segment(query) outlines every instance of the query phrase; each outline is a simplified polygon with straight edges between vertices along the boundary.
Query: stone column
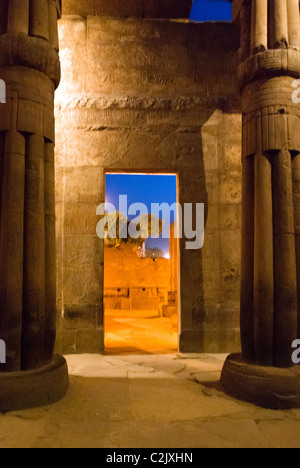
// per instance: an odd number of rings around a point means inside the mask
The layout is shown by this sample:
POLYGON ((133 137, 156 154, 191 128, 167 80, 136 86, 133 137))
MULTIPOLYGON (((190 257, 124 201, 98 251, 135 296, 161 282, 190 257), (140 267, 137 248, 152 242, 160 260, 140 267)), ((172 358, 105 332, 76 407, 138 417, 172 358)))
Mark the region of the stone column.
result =
POLYGON ((56 401, 65 395, 68 385, 68 374, 65 359, 54 354, 56 309, 54 166, 54 92, 60 81, 60 66, 58 52, 57 21, 61 13, 61 3, 57 0, 0 0, 0 79, 6 83, 6 104, 0 104, 0 319, 0 339, 6 342, 6 363, 0 365, 0 411, 7 411, 42 405, 56 401))
POLYGON ((300 78, 300 17, 298 0, 233 0, 234 15, 241 27, 241 38, 239 78, 241 87, 243 120, 243 206, 241 296, 241 327, 242 355, 230 355, 224 366, 221 381, 223 388, 232 395, 261 405, 277 408, 300 407, 300 368, 292 363, 292 342, 298 338, 300 310, 298 304, 300 294, 299 229, 299 201, 297 195, 299 187, 300 135, 300 106, 293 103, 293 81, 300 78))

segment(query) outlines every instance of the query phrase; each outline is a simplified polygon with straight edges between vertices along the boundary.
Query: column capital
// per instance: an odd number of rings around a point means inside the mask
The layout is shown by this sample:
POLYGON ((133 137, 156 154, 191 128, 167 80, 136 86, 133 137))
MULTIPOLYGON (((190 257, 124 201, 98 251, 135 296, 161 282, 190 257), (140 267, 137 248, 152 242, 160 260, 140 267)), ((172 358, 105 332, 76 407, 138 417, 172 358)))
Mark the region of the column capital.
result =
POLYGON ((233 0, 234 18, 240 24, 241 32, 241 46, 239 52, 241 61, 241 65, 239 69, 239 78, 242 90, 249 82, 263 77, 288 76, 299 79, 300 75, 300 23, 299 0, 274 0, 270 2, 267 0, 233 0))
POLYGON ((31 68, 44 74, 53 81, 56 88, 60 80, 60 66, 58 52, 59 46, 57 22, 61 15, 62 4, 60 0, 1 0, 0 5, 0 68, 15 66, 31 68))
POLYGON ((299 80, 300 76, 300 51, 290 47, 286 49, 278 49, 266 50, 249 56, 239 65, 238 74, 239 82, 242 89, 250 82, 264 77, 281 76, 289 76, 299 80))
POLYGON ((49 42, 41 38, 28 36, 21 34, 10 33, 0 36, 0 68, 15 66, 31 68, 42 73, 52 80, 56 89, 59 85, 61 74, 60 62, 58 53, 49 42))

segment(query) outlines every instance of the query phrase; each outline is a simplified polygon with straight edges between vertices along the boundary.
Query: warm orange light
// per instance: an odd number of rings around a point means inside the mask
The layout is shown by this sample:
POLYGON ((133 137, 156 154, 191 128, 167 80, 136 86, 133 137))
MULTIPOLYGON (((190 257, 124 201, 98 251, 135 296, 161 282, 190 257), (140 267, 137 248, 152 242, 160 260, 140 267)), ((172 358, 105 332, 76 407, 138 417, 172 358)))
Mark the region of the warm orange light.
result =
POLYGON ((178 320, 176 315, 170 318, 164 317, 160 317, 153 311, 132 311, 106 310, 105 317, 105 325, 106 329, 105 342, 105 349, 107 354, 171 354, 176 353, 178 349, 177 340, 177 334, 178 320))
MULTIPOLYGON (((169 242, 171 251, 165 251, 162 258, 153 254, 154 258, 142 255, 137 245, 126 241, 116 247, 106 244, 104 250, 104 266, 105 352, 109 354, 148 353, 155 354, 178 353, 178 306, 179 247, 179 243, 174 234, 174 226, 172 225, 169 242)), ((135 172, 111 171, 105 175, 115 174, 134 175, 177 176, 173 173, 135 172)))

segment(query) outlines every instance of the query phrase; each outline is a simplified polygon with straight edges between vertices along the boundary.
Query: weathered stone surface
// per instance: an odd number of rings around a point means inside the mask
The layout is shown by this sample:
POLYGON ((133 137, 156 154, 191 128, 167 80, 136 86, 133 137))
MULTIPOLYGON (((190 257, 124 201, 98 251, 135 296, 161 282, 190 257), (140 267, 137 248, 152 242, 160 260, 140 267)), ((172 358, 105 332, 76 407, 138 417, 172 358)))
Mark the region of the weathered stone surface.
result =
POLYGON ((243 125, 242 240, 241 297, 241 326, 242 356, 233 355, 228 358, 224 367, 221 382, 227 392, 242 399, 273 408, 300 407, 300 367, 292 367, 291 346, 299 331, 299 273, 297 230, 298 204, 294 194, 297 190, 298 179, 300 114, 299 107, 292 102, 291 91, 294 79, 300 76, 299 62, 300 28, 299 2, 292 0, 288 2, 257 0, 246 2, 234 0, 234 14, 241 27, 241 65, 239 70, 242 96, 243 125))
POLYGON ((67 364, 64 358, 58 355, 54 355, 52 362, 35 370, 19 372, 0 373, 0 412, 3 413, 37 407, 45 406, 56 402, 64 397, 67 391, 69 383, 67 364))
POLYGON ((251 404, 235 400, 219 390, 218 381, 225 355, 204 355, 178 356, 173 355, 105 356, 87 355, 67 356, 72 391, 68 393, 65 400, 49 407, 0 415, 0 448, 106 448, 112 450, 118 447, 131 449, 136 446, 147 448, 155 447, 180 449, 204 448, 299 448, 299 410, 271 410, 257 407, 251 404))
POLYGON ((188 18, 192 7, 192 0, 149 0, 145 2, 141 0, 128 0, 125 2, 121 0, 110 0, 110 2, 103 0, 63 0, 63 15, 79 15, 84 17, 96 15, 97 16, 127 17, 158 18, 188 18))
POLYGON ((242 345, 245 358, 262 365, 287 367, 291 366, 291 358, 290 347, 298 332, 297 285, 299 274, 296 263, 295 240, 295 218, 298 210, 294 208, 292 162, 296 165, 300 149, 299 142, 300 116, 299 107, 292 102, 291 90, 294 79, 300 77, 299 60, 299 36, 294 24, 300 25, 298 2, 275 2, 270 5, 264 0, 260 2, 254 1, 235 4, 235 11, 239 11, 239 19, 242 31, 241 50, 242 63, 240 69, 242 85, 243 129, 243 242, 242 253, 242 303, 241 307, 242 345), (292 11, 296 12, 297 16, 292 15, 292 11))
POLYGON ((0 411, 7 411, 50 403, 64 397, 68 385, 67 367, 64 359, 57 356, 53 357, 56 332, 56 293, 54 167, 54 92, 60 81, 60 65, 58 53, 57 22, 60 12, 59 0, 23 1, 8 0, 0 4, 0 76, 6 85, 6 102, 0 108, 0 214, 0 301, 1 305, 0 324, 0 337, 6 342, 7 358, 0 370, 0 411))
POLYGON ((275 409, 286 409, 299 408, 300 404, 300 367, 296 366, 286 369, 274 367, 258 366, 245 361, 241 355, 233 354, 228 357, 224 365, 221 378, 221 386, 225 392, 236 398, 253 403, 259 406, 275 409))
MULTIPOLYGON (((241 166, 238 150, 241 146, 241 120, 236 78, 238 35, 233 25, 207 24, 133 19, 129 20, 94 16, 85 18, 64 16, 60 22, 60 42, 62 66, 62 80, 56 95, 56 184, 58 215, 57 223, 59 259, 58 297, 65 297, 65 304, 93 303, 90 298, 101 304, 103 297, 100 275, 98 284, 93 272, 98 258, 102 259, 104 249, 101 242, 94 239, 98 218, 94 207, 104 201, 104 170, 170 171, 179 175, 179 197, 181 203, 205 203, 207 220, 205 245, 202 251, 186 251, 184 241, 181 245, 181 314, 182 332, 190 335, 189 350, 217 349, 221 351, 239 350, 237 309, 239 300, 239 266, 238 244, 234 255, 233 247, 237 240, 240 227, 239 215, 241 203, 241 166), (217 310, 221 303, 228 316, 229 330, 223 332, 223 339, 217 344, 222 334, 221 322, 216 320, 205 327, 209 310, 217 310), (85 251, 82 265, 78 254, 85 251), (197 335, 200 326, 206 330, 197 335)), ((181 350, 186 350, 183 338, 181 350)))
POLYGON ((130 245, 128 246, 122 246, 120 249, 112 248, 106 246, 104 250, 105 260, 105 288, 126 288, 130 289, 132 299, 138 296, 151 296, 151 288, 153 288, 157 296, 157 288, 164 288, 171 291, 170 279, 171 269, 170 261, 163 258, 158 258, 154 261, 150 258, 139 258, 130 245), (144 294, 142 290, 144 287, 144 294))

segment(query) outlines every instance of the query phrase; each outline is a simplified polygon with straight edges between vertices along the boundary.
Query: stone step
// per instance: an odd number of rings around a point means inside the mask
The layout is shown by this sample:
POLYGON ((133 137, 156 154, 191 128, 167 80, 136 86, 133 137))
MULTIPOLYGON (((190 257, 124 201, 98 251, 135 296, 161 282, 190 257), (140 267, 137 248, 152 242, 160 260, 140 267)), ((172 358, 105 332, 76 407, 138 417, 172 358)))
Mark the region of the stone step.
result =
POLYGON ((170 317, 174 316, 178 314, 178 308, 177 306, 163 305, 161 307, 161 316, 164 317, 170 317))
POLYGON ((138 297, 131 298, 117 297, 104 297, 104 306, 106 309, 125 310, 155 310, 159 311, 162 301, 162 299, 158 296, 154 297, 146 297, 142 298, 138 297))

